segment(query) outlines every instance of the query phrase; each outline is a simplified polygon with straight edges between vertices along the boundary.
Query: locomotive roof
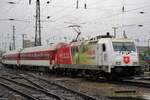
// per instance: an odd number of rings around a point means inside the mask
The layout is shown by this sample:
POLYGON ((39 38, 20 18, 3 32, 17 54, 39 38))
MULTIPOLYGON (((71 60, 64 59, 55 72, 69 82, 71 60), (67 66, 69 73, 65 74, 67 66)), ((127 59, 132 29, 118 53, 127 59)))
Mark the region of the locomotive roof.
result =
POLYGON ((101 43, 102 41, 102 43, 107 41, 108 42, 134 42, 134 40, 133 39, 123 38, 102 38, 98 40, 98 43, 101 43))
POLYGON ((125 38, 108 38, 110 37, 106 38, 94 39, 90 40, 92 39, 88 40, 82 41, 73 42, 69 45, 74 46, 78 46, 82 44, 92 44, 101 43, 102 41, 106 41, 119 42, 134 42, 134 40, 133 39, 125 38))
POLYGON ((125 38, 112 38, 112 42, 134 42, 134 40, 133 39, 125 38))

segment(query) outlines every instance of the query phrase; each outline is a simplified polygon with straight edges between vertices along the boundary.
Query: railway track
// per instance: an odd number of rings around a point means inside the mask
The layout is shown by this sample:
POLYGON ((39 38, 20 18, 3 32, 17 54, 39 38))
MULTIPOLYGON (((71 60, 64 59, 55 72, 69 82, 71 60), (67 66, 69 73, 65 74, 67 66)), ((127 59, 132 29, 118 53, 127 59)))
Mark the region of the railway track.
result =
POLYGON ((141 80, 125 80, 121 82, 123 84, 128 85, 132 86, 130 85, 134 86, 146 88, 150 88, 150 82, 145 81, 145 82, 141 80))
POLYGON ((139 77, 139 79, 133 79, 129 80, 131 79, 127 80, 116 81, 112 81, 104 79, 97 79, 99 80, 91 79, 87 79, 85 80, 96 82, 107 83, 114 84, 123 85, 134 86, 144 88, 150 88, 150 81, 144 80, 142 78, 142 81, 139 77))
POLYGON ((22 71, 18 73, 19 72, 14 71, 10 71, 6 70, 7 74, 9 74, 9 76, 16 78, 18 77, 22 79, 26 80, 35 87, 39 89, 40 90, 50 93, 59 97, 59 99, 57 100, 100 100, 92 96, 87 95, 83 93, 72 90, 61 85, 54 82, 49 81, 43 78, 36 76, 32 74, 30 74, 26 72, 25 73, 22 71))
POLYGON ((123 85, 134 86, 144 88, 150 88, 150 82, 145 81, 145 82, 141 80, 130 80, 116 81, 111 81, 101 80, 103 81, 98 81, 100 82, 114 84, 123 85))
POLYGON ((11 90, 12 91, 16 92, 17 93, 30 100, 62 100, 59 96, 52 94, 42 89, 37 88, 29 85, 14 81, 14 80, 4 77, 0 76, 0 85, 1 85, 11 90))
POLYGON ((12 91, 16 92, 17 93, 26 98, 30 100, 39 100, 35 98, 34 97, 23 92, 18 90, 13 87, 12 87, 9 85, 5 83, 1 82, 0 81, 0 85, 1 85, 11 90, 12 91))
MULTIPOLYGON (((34 74, 30 74, 26 72, 25 73, 21 71, 21 72, 16 74, 16 72, 13 72, 10 74, 15 75, 21 77, 22 77, 26 80, 31 84, 38 88, 53 94, 55 95, 59 95, 60 100, 97 100, 99 99, 92 97, 94 96, 89 96, 79 92, 69 89, 63 86, 52 81, 48 81, 48 80, 42 77, 38 76, 34 74)), ((145 88, 150 88, 150 83, 141 81, 142 80, 135 81, 137 80, 132 80, 116 81, 112 81, 100 80, 102 81, 97 81, 100 82, 113 84, 124 85, 129 86, 133 86, 145 88)), ((118 91, 121 92, 135 92, 133 91, 118 91)), ((95 79, 94 81, 96 81, 95 79)))
POLYGON ((92 96, 87 95, 80 92, 75 91, 65 87, 59 84, 52 82, 51 82, 47 80, 31 74, 26 74, 24 75, 25 74, 21 75, 23 77, 27 80, 32 84, 41 89, 43 89, 50 92, 55 93, 53 94, 58 95, 64 100, 98 100, 98 99, 92 96))

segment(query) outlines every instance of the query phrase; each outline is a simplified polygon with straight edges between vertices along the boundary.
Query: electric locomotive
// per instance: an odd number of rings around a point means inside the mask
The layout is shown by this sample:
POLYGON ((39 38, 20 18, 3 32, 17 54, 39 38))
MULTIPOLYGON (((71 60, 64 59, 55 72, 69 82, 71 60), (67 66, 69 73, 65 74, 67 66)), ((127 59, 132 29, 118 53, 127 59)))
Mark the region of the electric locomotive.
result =
MULTIPOLYGON (((79 64, 81 69, 82 69, 86 68, 87 70, 85 72, 96 76, 98 74, 105 77, 117 76, 120 77, 128 77, 142 74, 142 70, 140 64, 139 66, 139 62, 137 50, 133 40, 132 39, 122 38, 114 38, 111 36, 107 35, 105 36, 99 36, 90 40, 82 42, 82 41, 77 44, 77 42, 71 44, 72 62, 72 63, 74 66, 79 66, 79 64)), ((75 68, 77 67, 73 67, 75 68)))
POLYGON ((88 40, 84 40, 74 41, 70 43, 61 43, 45 46, 41 46, 28 48, 12 51, 9 52, 4 54, 2 58, 2 61, 4 65, 15 65, 20 68, 24 67, 27 68, 34 68, 39 69, 50 70, 59 74, 76 75, 88 76, 93 77, 106 77, 108 78, 116 76, 119 77, 129 77, 141 74, 141 67, 139 64, 138 56, 136 47, 133 40, 132 39, 124 38, 114 38, 108 34, 107 35, 99 36, 96 37, 88 40))

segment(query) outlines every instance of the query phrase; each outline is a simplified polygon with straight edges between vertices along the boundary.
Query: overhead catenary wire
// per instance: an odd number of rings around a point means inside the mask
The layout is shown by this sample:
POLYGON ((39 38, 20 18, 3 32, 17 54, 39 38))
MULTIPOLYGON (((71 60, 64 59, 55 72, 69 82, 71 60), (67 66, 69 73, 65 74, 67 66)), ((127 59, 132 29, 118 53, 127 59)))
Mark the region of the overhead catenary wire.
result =
MULTIPOLYGON (((85 27, 90 27, 91 24, 100 25, 100 24, 103 25, 108 24, 108 21, 113 21, 113 18, 118 17, 119 19, 121 12, 121 5, 117 4, 119 5, 112 4, 112 6, 114 10, 112 11, 111 8, 112 7, 104 6, 98 6, 101 5, 105 2, 109 2, 109 0, 101 0, 91 1, 91 3, 87 3, 88 6, 86 10, 84 12, 83 9, 84 9, 81 5, 76 11, 75 6, 75 2, 76 0, 72 1, 74 2, 74 5, 69 2, 68 4, 66 3, 62 3, 64 0, 62 1, 55 0, 52 4, 44 6, 44 2, 42 5, 43 12, 45 8, 47 10, 46 14, 50 16, 50 20, 54 20, 52 21, 45 21, 49 23, 43 24, 43 27, 49 27, 46 25, 50 25, 53 26, 48 28, 61 27, 63 27, 68 25, 68 23, 64 23, 64 21, 69 22, 75 23, 73 22, 80 23, 84 23, 84 25, 88 25, 85 27), (90 17, 90 12, 87 11, 91 10, 91 12, 96 10, 99 11, 100 14, 97 14, 97 18, 94 19, 88 18, 87 19, 85 15, 85 18, 87 20, 83 20, 84 18, 84 14, 89 14, 90 17), (105 15, 106 12, 104 11, 111 11, 113 12, 111 13, 107 13, 109 14, 105 15), (52 11, 51 10, 55 9, 58 8, 57 11, 52 11), (75 20, 77 19, 82 19, 80 20, 75 20), (57 3, 54 2, 57 1, 57 3), (103 11, 104 13, 104 14, 102 13, 103 11), (87 12, 89 13, 84 13, 87 12), (51 12, 50 14, 50 10, 51 12), (78 14, 79 12, 79 16, 78 14)), ((144 5, 135 6, 136 3, 129 6, 133 6, 133 7, 125 9, 124 13, 127 14, 132 14, 137 13, 133 11, 136 11, 138 14, 138 9, 139 11, 142 9, 149 9, 148 4, 146 5, 142 4, 144 5), (148 7, 143 7, 146 6, 148 7), (139 7, 140 6, 142 7, 139 7)), ((20 18, 25 19, 30 15, 32 15, 32 16, 30 16, 29 20, 31 20, 31 25, 30 23, 29 27, 33 27, 32 23, 34 20, 33 16, 33 12, 29 9, 30 12, 26 13, 26 15, 24 16, 19 15, 20 17, 15 18, 19 20, 20 18)), ((22 6, 21 9, 25 8, 26 4, 24 3, 20 3, 18 6, 22 6)), ((147 13, 144 13, 146 14, 140 17, 144 19, 148 12, 148 10, 147 13)), ((18 29, 18 26, 16 30, 23 30, 23 27, 21 27, 18 29)), ((130 4, 125 3, 125 7, 127 4, 127 6, 130 4)), ((42 13, 43 18, 44 20, 44 13, 42 13)), ((17 22, 16 24, 18 24, 19 21, 14 21, 17 22)), ((17 0, 18 2, 23 0, 17 0)), ((30 28, 25 28, 26 30, 30 28)), ((80 1, 83 3, 83 1, 79 0, 80 1)), ((89 1, 87 0, 86 0, 87 2, 89 1)), ((9 12, 13 10, 8 11, 9 12)), ((48 29, 44 30, 47 31, 47 30, 48 29)), ((22 23, 25 24, 27 23, 22 23)), ((20 7, 16 7, 18 8, 20 7)), ((135 15, 134 17, 136 17, 135 15)), ((65 28, 64 30, 66 30, 65 28)), ((66 1, 68 0, 65 0, 66 1)), ((33 6, 33 3, 32 4, 33 6)), ((62 29, 63 31, 63 28, 62 29)))

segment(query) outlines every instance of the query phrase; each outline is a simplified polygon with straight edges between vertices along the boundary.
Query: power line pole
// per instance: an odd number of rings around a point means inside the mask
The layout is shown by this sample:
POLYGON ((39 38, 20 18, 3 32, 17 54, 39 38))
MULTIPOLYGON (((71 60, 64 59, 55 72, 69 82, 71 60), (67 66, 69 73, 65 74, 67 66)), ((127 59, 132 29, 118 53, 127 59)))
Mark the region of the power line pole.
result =
POLYGON ((11 43, 9 43, 9 51, 13 50, 12 49, 11 43))
POLYGON ((22 47, 25 48, 24 39, 26 34, 22 34, 22 47))
POLYGON ((112 27, 112 28, 114 31, 114 38, 116 38, 116 29, 117 31, 118 27, 112 27))
POLYGON ((15 26, 13 24, 13 50, 15 50, 15 26))
POLYGON ((40 0, 36 0, 36 17, 35 30, 35 46, 41 46, 42 45, 41 42, 41 26, 40 13, 40 0))
MULTIPOLYGON (((36 0, 36 14, 35 18, 36 16, 35 29, 35 41, 34 46, 41 46, 42 45, 41 40, 41 26, 40 13, 40 0, 36 0)), ((29 0, 29 4, 31 4, 31 0, 29 0)))
POLYGON ((79 1, 77 0, 76 5, 76 9, 80 8, 78 7, 79 1))

